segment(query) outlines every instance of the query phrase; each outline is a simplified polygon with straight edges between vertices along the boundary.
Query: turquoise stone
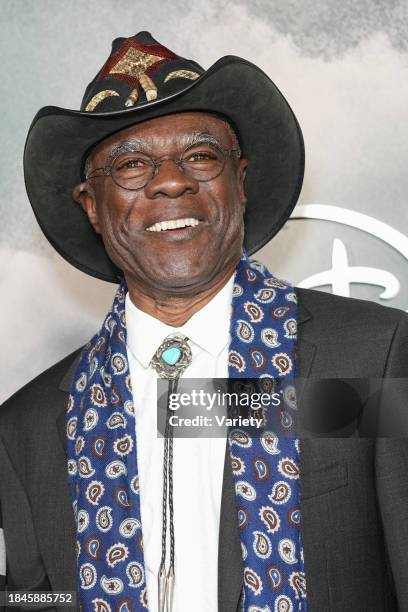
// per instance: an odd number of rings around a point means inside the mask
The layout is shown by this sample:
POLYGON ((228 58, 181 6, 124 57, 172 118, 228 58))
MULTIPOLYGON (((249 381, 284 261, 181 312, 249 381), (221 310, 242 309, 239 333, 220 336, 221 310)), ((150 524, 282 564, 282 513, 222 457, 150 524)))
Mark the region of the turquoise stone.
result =
POLYGON ((171 347, 162 352, 161 358, 165 361, 165 363, 171 366, 176 364, 179 360, 181 356, 181 349, 178 347, 171 347))

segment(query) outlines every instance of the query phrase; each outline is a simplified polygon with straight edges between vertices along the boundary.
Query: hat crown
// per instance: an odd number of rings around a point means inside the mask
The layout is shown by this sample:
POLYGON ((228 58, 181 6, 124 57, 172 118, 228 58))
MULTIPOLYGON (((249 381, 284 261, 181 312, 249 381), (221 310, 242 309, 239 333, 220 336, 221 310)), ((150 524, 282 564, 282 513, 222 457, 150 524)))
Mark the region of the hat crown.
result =
POLYGON ((129 38, 116 38, 112 43, 111 53, 99 72, 87 87, 82 101, 80 110, 85 112, 104 113, 122 111, 128 108, 147 105, 153 101, 162 99, 182 91, 187 88, 204 73, 204 69, 194 61, 181 57, 154 39, 149 32, 143 31, 129 38))

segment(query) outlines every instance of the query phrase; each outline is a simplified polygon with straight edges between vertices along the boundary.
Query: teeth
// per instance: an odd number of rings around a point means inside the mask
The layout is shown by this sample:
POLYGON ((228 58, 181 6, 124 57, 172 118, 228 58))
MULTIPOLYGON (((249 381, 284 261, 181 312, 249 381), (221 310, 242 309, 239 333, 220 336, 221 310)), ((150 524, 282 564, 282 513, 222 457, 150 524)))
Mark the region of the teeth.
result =
POLYGON ((164 231, 170 229, 175 229, 182 228, 188 226, 195 226, 199 223, 198 219, 194 218, 180 218, 182 219, 177 219, 166 221, 158 222, 153 225, 146 228, 146 231, 156 231, 154 232, 164 231))

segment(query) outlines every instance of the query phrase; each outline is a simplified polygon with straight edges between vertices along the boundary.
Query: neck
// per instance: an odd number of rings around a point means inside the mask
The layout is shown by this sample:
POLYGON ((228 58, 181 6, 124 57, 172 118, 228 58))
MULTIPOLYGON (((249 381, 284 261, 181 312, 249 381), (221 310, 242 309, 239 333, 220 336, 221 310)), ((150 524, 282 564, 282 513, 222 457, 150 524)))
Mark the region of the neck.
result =
POLYGON ((227 268, 213 281, 209 287, 194 295, 173 297, 165 295, 152 295, 146 292, 144 288, 136 285, 132 282, 128 283, 129 295, 133 304, 141 310, 170 326, 179 327, 188 321, 195 313, 206 305, 223 287, 227 283, 235 269, 237 263, 236 261, 227 268))

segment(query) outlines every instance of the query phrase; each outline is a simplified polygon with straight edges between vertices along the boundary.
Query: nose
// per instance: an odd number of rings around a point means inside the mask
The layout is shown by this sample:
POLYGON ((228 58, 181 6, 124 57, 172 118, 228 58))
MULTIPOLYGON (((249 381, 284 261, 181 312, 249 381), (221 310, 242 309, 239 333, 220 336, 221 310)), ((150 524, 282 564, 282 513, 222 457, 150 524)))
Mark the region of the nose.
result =
POLYGON ((167 197, 172 198, 179 197, 185 193, 194 194, 198 192, 199 188, 199 183, 194 178, 190 177, 183 172, 172 159, 168 159, 161 162, 154 177, 149 182, 145 188, 145 194, 148 198, 153 199, 160 197, 167 197))

